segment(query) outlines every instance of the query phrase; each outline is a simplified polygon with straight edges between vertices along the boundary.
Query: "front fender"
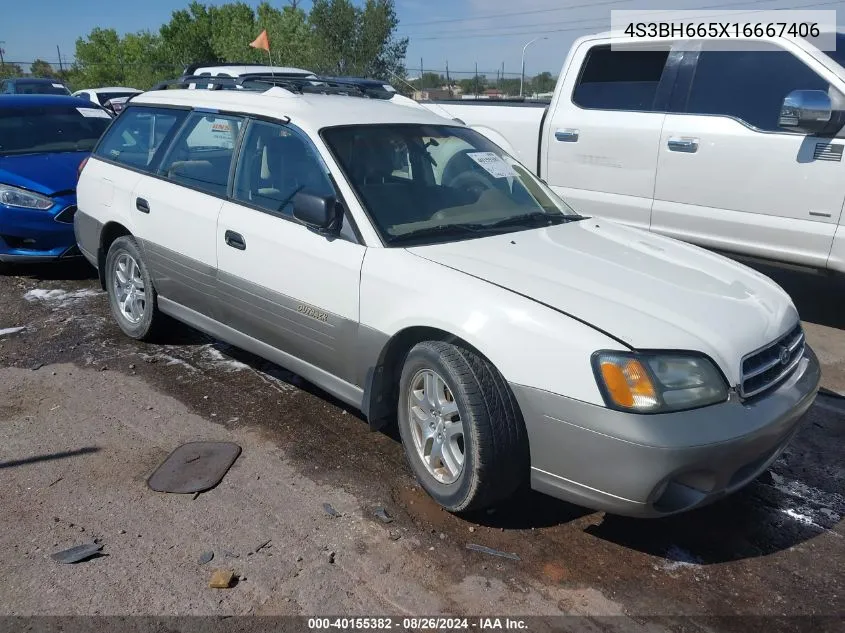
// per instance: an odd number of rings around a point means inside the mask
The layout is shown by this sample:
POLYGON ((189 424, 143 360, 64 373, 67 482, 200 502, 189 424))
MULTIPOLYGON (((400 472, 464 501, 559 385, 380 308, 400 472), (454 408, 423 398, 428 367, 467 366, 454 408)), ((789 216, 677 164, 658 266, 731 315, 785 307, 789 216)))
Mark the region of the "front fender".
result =
POLYGON ((507 381, 563 395, 603 406, 603 400, 595 381, 590 361, 591 354, 598 349, 623 349, 619 343, 586 324, 515 293, 399 249, 369 249, 363 265, 360 291, 362 332, 382 341, 382 346, 370 346, 371 352, 360 359, 365 373, 377 367, 381 349, 397 334, 411 328, 429 328, 447 333, 468 343, 491 361, 507 381))

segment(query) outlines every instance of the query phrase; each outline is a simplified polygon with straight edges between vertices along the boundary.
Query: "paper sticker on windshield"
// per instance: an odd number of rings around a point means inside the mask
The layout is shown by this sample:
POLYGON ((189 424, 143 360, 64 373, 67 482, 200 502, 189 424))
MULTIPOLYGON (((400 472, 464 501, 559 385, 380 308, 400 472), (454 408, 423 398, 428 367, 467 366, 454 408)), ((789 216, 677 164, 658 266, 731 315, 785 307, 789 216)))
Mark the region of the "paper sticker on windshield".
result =
POLYGON ((494 177, 499 178, 515 177, 517 175, 511 166, 493 152, 474 152, 466 154, 474 161, 494 177))
POLYGON ((94 108, 76 107, 77 111, 84 117, 91 118, 112 118, 105 110, 94 108))

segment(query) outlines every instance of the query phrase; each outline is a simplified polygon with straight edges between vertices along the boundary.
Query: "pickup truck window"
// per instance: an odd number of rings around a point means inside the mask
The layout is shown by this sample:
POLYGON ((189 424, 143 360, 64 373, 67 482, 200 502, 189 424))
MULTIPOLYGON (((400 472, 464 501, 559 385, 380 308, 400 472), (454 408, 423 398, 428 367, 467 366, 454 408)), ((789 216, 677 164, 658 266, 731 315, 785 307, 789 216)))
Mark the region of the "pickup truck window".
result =
POLYGON ((387 245, 402 245, 443 242, 551 225, 580 218, 523 166, 487 139, 473 130, 445 125, 358 125, 324 129, 322 135, 366 209, 375 227, 387 245))
POLYGON ((793 90, 828 90, 829 84, 795 56, 785 50, 766 44, 767 50, 723 51, 705 50, 700 53, 694 75, 685 112, 691 114, 720 115, 734 117, 760 130, 784 132, 777 124, 784 97, 793 90))
POLYGON ((594 46, 588 53, 572 95, 572 102, 585 109, 619 110, 628 111, 653 111, 658 88, 669 53, 669 51, 624 50, 611 50, 609 45, 594 46))

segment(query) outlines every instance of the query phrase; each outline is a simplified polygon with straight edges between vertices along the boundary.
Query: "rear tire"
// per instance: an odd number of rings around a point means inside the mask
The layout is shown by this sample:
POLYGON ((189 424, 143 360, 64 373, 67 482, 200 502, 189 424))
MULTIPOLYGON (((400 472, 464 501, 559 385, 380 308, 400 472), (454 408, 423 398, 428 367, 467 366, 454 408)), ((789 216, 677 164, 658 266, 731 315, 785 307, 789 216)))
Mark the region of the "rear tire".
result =
POLYGON ((507 498, 525 481, 530 463, 527 434, 519 408, 506 381, 491 363, 469 348, 438 341, 426 341, 416 345, 406 357, 400 381, 398 412, 399 429, 408 462, 421 485, 441 506, 453 513, 488 507, 507 498))
POLYGON ((153 337, 164 316, 157 310, 157 296, 149 271, 137 242, 133 236, 124 236, 116 239, 110 246, 105 262, 105 278, 111 311, 120 328, 127 336, 139 340, 148 340, 153 337))

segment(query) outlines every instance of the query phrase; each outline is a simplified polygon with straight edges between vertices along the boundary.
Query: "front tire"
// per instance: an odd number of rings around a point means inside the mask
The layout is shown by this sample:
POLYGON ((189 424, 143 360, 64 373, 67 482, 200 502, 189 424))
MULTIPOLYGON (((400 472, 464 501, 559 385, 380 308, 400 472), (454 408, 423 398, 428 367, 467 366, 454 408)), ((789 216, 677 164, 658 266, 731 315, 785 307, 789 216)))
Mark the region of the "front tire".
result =
POLYGON ((127 336, 139 340, 150 340, 163 317, 157 308, 156 301, 157 297, 150 273, 137 242, 133 236, 124 236, 116 239, 111 245, 106 258, 106 285, 111 311, 120 328, 127 336))
POLYGON ((401 376, 398 412, 399 429, 408 462, 421 485, 441 506, 454 513, 488 507, 509 497, 525 479, 529 466, 528 440, 523 420, 514 397, 506 382, 493 365, 472 349, 439 341, 427 341, 417 344, 407 355, 401 376))

